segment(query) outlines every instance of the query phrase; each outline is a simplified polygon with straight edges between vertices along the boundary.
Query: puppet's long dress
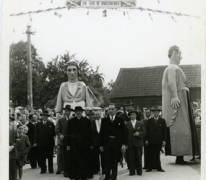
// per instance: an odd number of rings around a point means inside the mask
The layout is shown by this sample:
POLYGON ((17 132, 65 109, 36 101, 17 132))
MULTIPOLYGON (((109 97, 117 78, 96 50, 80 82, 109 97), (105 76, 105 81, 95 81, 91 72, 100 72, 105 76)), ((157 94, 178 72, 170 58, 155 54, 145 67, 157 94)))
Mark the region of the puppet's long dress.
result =
POLYGON ((167 141, 165 149, 167 155, 181 156, 190 155, 198 155, 199 151, 197 135, 194 121, 192 111, 190 99, 189 90, 187 86, 186 76, 180 67, 171 63, 165 70, 163 75, 162 86, 162 117, 166 120, 167 126, 167 141), (180 101, 180 107, 174 110, 171 105, 172 94, 176 93, 180 101), (175 84, 176 89, 174 93, 170 86, 171 84, 175 84))

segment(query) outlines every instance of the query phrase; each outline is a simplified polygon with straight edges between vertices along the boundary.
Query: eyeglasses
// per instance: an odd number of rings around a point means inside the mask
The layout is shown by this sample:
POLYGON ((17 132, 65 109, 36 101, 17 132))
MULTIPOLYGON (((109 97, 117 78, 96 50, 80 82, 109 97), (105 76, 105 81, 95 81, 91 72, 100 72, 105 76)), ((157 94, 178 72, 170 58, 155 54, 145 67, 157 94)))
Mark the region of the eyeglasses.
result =
POLYGON ((110 108, 109 110, 116 110, 114 108, 110 108))

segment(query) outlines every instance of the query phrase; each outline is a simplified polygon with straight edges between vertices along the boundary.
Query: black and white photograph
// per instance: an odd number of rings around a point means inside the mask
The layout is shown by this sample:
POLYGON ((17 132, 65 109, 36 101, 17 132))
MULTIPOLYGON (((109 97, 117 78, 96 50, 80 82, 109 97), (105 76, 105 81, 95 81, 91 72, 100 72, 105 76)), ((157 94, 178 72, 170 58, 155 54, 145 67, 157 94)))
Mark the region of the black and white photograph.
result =
POLYGON ((11 180, 62 180, 66 179, 75 180, 177 180, 201 180, 206 178, 204 174, 205 168, 205 124, 201 120, 204 114, 205 62, 205 0, 190 0, 184 1, 174 0, 27 0, 2 0, 1 29, 2 38, 1 55, 1 77, 0 164, 0 179, 11 180))

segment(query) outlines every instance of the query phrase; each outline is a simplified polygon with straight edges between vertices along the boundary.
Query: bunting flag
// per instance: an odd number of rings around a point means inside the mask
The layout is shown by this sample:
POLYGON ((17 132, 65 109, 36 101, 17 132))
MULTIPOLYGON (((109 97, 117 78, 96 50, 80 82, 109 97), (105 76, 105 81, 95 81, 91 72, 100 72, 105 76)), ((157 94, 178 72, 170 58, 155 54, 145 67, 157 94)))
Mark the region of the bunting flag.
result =
MULTIPOLYGON (((179 12, 180 13, 176 12, 173 12, 158 10, 148 8, 136 7, 128 7, 122 8, 124 7, 117 8, 113 8, 107 7, 107 9, 123 10, 124 12, 124 9, 131 9, 143 11, 147 11, 155 13, 166 14, 172 15, 175 16, 184 16, 189 17, 200 18, 200 17, 193 15, 186 14, 179 12)), ((28 14, 41 13, 45 12, 54 11, 65 9, 67 8, 68 10, 72 8, 73 9, 100 9, 102 8, 97 8, 93 7, 95 8, 88 7, 90 8, 82 7, 78 4, 72 3, 76 6, 75 7, 70 5, 68 6, 53 8, 49 8, 49 9, 33 11, 17 13, 18 14, 12 14, 9 16, 19 16, 28 14)), ((150 15, 148 16, 151 16, 151 14, 149 13, 150 15)))
POLYGON ((29 16, 29 20, 32 21, 32 18, 30 13, 29 16))
POLYGON ((127 11, 128 18, 130 19, 129 12, 127 11))
POLYGON ((103 17, 107 17, 107 10, 104 10, 103 13, 103 17))
POLYGON ((149 15, 152 21, 153 21, 153 19, 150 13, 149 14, 149 15))
POLYGON ((172 15, 172 19, 177 23, 177 22, 172 15))
POLYGON ((57 13, 58 12, 54 12, 54 16, 55 15, 60 18, 62 17, 62 15, 57 13))

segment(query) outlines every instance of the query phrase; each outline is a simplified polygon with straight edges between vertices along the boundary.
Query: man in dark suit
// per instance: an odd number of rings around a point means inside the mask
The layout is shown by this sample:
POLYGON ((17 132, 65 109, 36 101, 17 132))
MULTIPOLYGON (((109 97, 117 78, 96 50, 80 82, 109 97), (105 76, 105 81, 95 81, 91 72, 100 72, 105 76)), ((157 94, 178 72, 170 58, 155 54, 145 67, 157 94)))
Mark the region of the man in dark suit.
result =
POLYGON ((108 179, 116 180, 117 178, 118 171, 117 169, 120 156, 121 150, 124 151, 126 150, 125 143, 126 135, 125 133, 126 129, 124 121, 122 118, 115 116, 116 112, 116 109, 115 104, 110 104, 109 107, 109 116, 105 118, 102 119, 102 123, 100 131, 101 142, 100 149, 102 152, 104 151, 105 174, 105 180, 110 180, 108 179), (112 174, 111 176, 111 172, 112 170, 112 174))
MULTIPOLYGON (((146 133, 144 137, 143 136, 144 150, 144 165, 143 169, 147 169, 148 168, 149 160, 150 162, 148 152, 149 151, 148 147, 145 143, 146 139, 146 133)), ((145 127, 145 130, 147 125, 148 119, 149 119, 151 114, 150 109, 146 109, 145 112, 145 117, 142 121, 145 127)))
POLYGON ((133 110, 133 105, 132 101, 128 100, 130 101, 126 101, 124 105, 125 109, 125 112, 120 115, 121 118, 124 119, 125 122, 129 122, 130 121, 130 117, 129 117, 128 113, 133 110))
POLYGON ((35 114, 31 114, 30 116, 29 114, 29 120, 30 120, 28 124, 27 123, 28 130, 27 135, 31 144, 31 148, 28 154, 30 161, 30 165, 32 169, 35 169, 37 166, 37 161, 39 166, 40 164, 39 159, 39 155, 38 148, 37 146, 33 146, 34 144, 34 130, 37 122, 37 118, 35 114))
POLYGON ((84 109, 80 106, 76 106, 74 112, 75 110, 75 117, 69 120, 67 124, 67 150, 69 151, 70 155, 70 159, 69 176, 70 179, 80 180, 85 180, 88 178, 93 178, 92 163, 92 151, 94 142, 93 140, 91 124, 91 120, 87 118, 82 116, 84 109))
POLYGON ((96 174, 100 171, 100 158, 101 160, 101 164, 102 174, 106 173, 104 171, 104 165, 103 152, 100 151, 100 137, 101 121, 102 121, 101 116, 101 109, 99 110, 97 110, 94 112, 95 116, 94 114, 94 119, 95 120, 91 121, 93 136, 94 140, 93 157, 93 173, 96 174))
POLYGON ((17 135, 17 132, 15 123, 15 119, 13 115, 10 115, 9 122, 9 180, 16 180, 17 178, 17 162, 18 156, 17 151, 17 147, 20 141, 17 135))
POLYGON ((126 128, 127 128, 126 132, 127 136, 127 143, 128 149, 130 173, 128 174, 131 176, 135 174, 135 169, 138 175, 142 175, 142 151, 143 141, 143 137, 146 133, 145 128, 143 122, 139 121, 139 115, 137 111, 132 111, 128 114, 130 117, 131 121, 126 123, 126 128))
MULTIPOLYGON (((128 113, 134 109, 133 106, 133 105, 132 101, 129 100, 125 102, 124 107, 125 110, 124 113, 123 112, 120 116, 123 120, 124 118, 124 121, 125 123, 130 121, 130 117, 129 117, 128 113)), ((129 168, 129 163, 130 165, 129 160, 128 149, 125 150, 127 151, 123 153, 123 154, 125 158, 125 160, 127 164, 128 170, 129 168)))
POLYGON ((68 177, 68 160, 69 162, 68 152, 66 148, 67 144, 66 139, 67 127, 67 123, 70 118, 70 115, 73 110, 70 105, 66 105, 64 109, 63 107, 64 113, 64 117, 59 119, 56 124, 55 131, 57 135, 57 142, 58 146, 57 157, 57 164, 58 168, 56 174, 60 174, 62 172, 60 171, 64 171, 64 177, 68 177))
POLYGON ((159 117, 159 112, 161 111, 157 106, 156 108, 152 108, 151 111, 153 111, 154 117, 148 120, 146 130, 147 134, 146 135, 146 140, 145 144, 148 145, 149 152, 149 156, 150 162, 148 165, 148 169, 145 171, 148 172, 152 171, 152 164, 151 160, 154 159, 154 155, 156 158, 156 165, 157 171, 164 172, 166 172, 162 169, 161 165, 160 156, 160 152, 163 146, 164 147, 166 144, 166 136, 167 132, 165 119, 159 117))
POLYGON ((54 144, 55 128, 54 124, 52 122, 48 121, 49 114, 48 111, 43 111, 42 115, 41 113, 42 118, 42 122, 37 123, 35 128, 34 139, 34 146, 36 146, 38 145, 40 157, 40 163, 41 161, 40 167, 41 165, 41 172, 39 173, 43 174, 46 173, 47 168, 46 165, 46 159, 48 159, 48 165, 49 173, 53 173, 53 154, 54 144))

